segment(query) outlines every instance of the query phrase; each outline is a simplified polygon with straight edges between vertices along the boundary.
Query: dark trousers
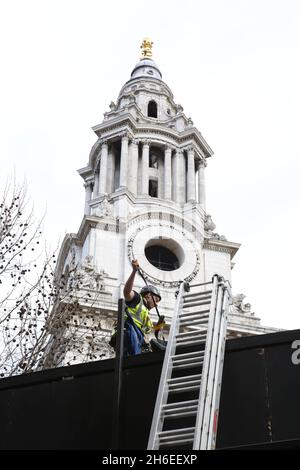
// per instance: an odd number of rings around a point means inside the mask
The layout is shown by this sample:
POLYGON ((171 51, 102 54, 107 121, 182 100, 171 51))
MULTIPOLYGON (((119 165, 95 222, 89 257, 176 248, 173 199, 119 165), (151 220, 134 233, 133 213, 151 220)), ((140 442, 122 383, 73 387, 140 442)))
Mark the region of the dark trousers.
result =
POLYGON ((143 345, 145 344, 143 333, 141 331, 137 326, 128 321, 125 322, 124 341, 124 356, 129 356, 141 354, 143 345))

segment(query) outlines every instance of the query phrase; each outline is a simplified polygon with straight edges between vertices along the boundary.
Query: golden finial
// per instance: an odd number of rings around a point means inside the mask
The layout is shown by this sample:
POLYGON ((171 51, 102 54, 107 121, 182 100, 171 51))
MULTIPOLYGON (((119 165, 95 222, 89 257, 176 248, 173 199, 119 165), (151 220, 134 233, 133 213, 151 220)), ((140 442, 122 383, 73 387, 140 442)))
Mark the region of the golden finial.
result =
POLYGON ((140 47, 142 50, 142 58, 151 58, 152 56, 152 49, 153 43, 150 38, 144 38, 144 39, 141 46, 140 47))

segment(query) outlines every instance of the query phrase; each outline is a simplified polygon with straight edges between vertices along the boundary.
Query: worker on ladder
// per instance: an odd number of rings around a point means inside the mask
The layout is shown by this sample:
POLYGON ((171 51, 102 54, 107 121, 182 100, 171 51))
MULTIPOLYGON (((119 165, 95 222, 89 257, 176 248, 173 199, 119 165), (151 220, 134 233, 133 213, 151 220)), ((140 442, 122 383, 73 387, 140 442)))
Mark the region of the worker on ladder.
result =
POLYGON ((149 314, 151 309, 157 306, 161 299, 160 291, 155 286, 147 285, 142 288, 138 294, 134 289, 133 291, 133 286, 136 274, 139 269, 139 264, 137 258, 131 261, 132 268, 132 272, 126 282, 123 290, 126 306, 124 340, 124 356, 141 354, 143 350, 147 345, 145 341, 145 334, 149 333, 154 327, 149 314))

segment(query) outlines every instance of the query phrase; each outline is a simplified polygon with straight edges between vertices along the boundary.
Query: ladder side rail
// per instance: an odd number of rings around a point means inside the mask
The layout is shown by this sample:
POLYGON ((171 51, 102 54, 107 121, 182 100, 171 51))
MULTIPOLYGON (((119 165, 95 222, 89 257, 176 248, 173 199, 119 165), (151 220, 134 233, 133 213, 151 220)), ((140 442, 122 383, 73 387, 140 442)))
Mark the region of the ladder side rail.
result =
POLYGON ((212 410, 212 419, 211 419, 208 437, 207 449, 214 450, 216 445, 217 430, 219 414, 219 407, 221 391, 223 370, 225 353, 226 339, 227 327, 227 323, 229 307, 229 302, 230 292, 226 284, 224 287, 224 293, 222 313, 220 333, 220 350, 218 354, 218 359, 216 379, 215 383, 214 392, 213 402, 214 406, 212 410))
MULTIPOLYGON (((212 396, 212 392, 214 383, 214 374, 216 359, 216 351, 217 347, 216 343, 218 338, 218 334, 220 325, 220 317, 219 312, 221 311, 222 303, 222 296, 223 292, 218 281, 217 294, 217 302, 215 310, 214 325, 212 333, 211 340, 209 345, 209 364, 207 374, 206 389, 205 400, 203 404, 202 420, 201 427, 201 432, 198 437, 198 443, 195 438, 195 443, 198 447, 196 448, 202 450, 206 449, 206 437, 208 433, 210 414, 212 396)), ((199 403, 199 410, 201 406, 201 403, 199 403)))
POLYGON ((207 384, 209 368, 211 347, 214 328, 216 307, 217 307, 218 295, 218 275, 214 275, 212 283, 212 295, 210 307, 209 320, 207 330, 207 335, 205 347, 205 351, 202 372, 201 382, 199 394, 199 403, 196 421, 195 429, 195 433, 193 445, 193 449, 199 449, 200 441, 202 430, 206 398, 207 390, 207 384))
POLYGON ((163 421, 161 418, 161 413, 162 407, 167 401, 168 395, 167 380, 171 378, 172 370, 171 363, 172 359, 171 358, 175 353, 176 346, 175 337, 179 330, 179 323, 178 318, 181 308, 183 300, 182 294, 184 290, 184 283, 181 283, 178 294, 174 313, 169 334, 167 347, 165 353, 156 402, 153 415, 151 428, 148 443, 147 450, 152 450, 159 449, 159 442, 158 433, 162 431, 163 421))
POLYGON ((216 316, 211 353, 211 357, 208 380, 207 389, 206 405, 204 414, 204 418, 200 443, 200 449, 208 450, 208 440, 210 425, 213 420, 215 390, 217 383, 216 381, 218 377, 218 368, 220 365, 220 360, 221 346, 225 339, 220 334, 222 327, 222 315, 224 300, 224 291, 223 282, 219 284, 218 291, 218 302, 216 312, 216 316))

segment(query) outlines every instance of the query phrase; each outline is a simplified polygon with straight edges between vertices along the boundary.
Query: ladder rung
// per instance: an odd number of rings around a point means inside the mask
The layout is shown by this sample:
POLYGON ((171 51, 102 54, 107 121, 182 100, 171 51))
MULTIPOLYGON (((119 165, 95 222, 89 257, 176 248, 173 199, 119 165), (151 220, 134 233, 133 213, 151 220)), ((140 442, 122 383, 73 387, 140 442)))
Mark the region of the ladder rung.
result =
POLYGON ((181 326, 187 322, 191 321, 192 322, 198 321, 200 322, 204 320, 208 320, 209 319, 209 315, 205 315, 205 316, 198 317, 194 317, 194 319, 192 316, 187 318, 185 318, 180 321, 180 326, 181 326))
POLYGON ((203 366, 203 362, 199 361, 200 362, 194 362, 183 364, 175 365, 173 366, 173 370, 184 369, 189 369, 201 366, 202 364, 203 366))
POLYGON ((197 333, 199 334, 195 335, 190 336, 190 335, 182 337, 177 338, 176 345, 178 345, 185 341, 189 341, 192 342, 198 340, 206 340, 206 334, 201 334, 197 333))
POLYGON ((203 292, 184 294, 183 297, 184 299, 198 296, 207 295, 212 293, 212 290, 206 290, 208 291, 203 291, 203 292))
POLYGON ((185 304, 184 303, 182 308, 188 308, 194 306, 208 305, 212 302, 208 301, 199 302, 195 301, 196 302, 190 302, 185 304))
MULTIPOLYGON (((180 324, 181 327, 188 326, 193 326, 195 327, 197 325, 202 326, 200 327, 207 326, 208 324, 208 318, 204 318, 203 320, 186 320, 180 324)), ((205 330, 203 329, 202 331, 206 331, 207 329, 206 327, 205 330)))
POLYGON ((158 448, 166 447, 170 445, 174 445, 178 446, 179 445, 192 443, 194 441, 194 437, 192 436, 190 437, 189 437, 177 440, 167 441, 160 443, 160 447, 158 448))
MULTIPOLYGON (((197 363, 202 364, 203 361, 199 358, 185 358, 187 359, 182 359, 175 361, 174 367, 175 366, 188 364, 197 363)), ((173 362, 174 364, 174 361, 173 362)))
POLYGON ((172 437, 172 435, 177 438, 183 436, 181 435, 185 435, 187 433, 192 433, 195 431, 195 427, 187 427, 189 428, 176 429, 164 431, 159 432, 158 434, 159 438, 165 438, 172 437))
POLYGON ((188 337, 189 336, 196 336, 201 335, 206 336, 206 333, 199 332, 198 330, 195 330, 193 331, 181 333, 178 333, 176 336, 176 338, 180 338, 179 339, 188 337))
POLYGON ((208 308, 207 310, 197 311, 192 312, 188 312, 180 314, 179 313, 179 318, 180 318, 192 315, 209 313, 210 311, 208 308))
POLYGON ((209 314, 199 314, 193 315, 193 313, 189 313, 191 314, 185 316, 180 322, 180 325, 184 322, 191 320, 200 320, 207 319, 209 318, 209 314))
POLYGON ((197 352, 192 352, 180 354, 171 356, 171 359, 175 359, 188 358, 198 358, 204 355, 204 351, 195 351, 197 352))
POLYGON ((184 381, 176 383, 170 384, 169 385, 169 390, 177 388, 179 388, 193 386, 200 384, 201 380, 199 379, 197 380, 190 380, 186 382, 184 381))
POLYGON ((193 345, 204 344, 206 341, 206 339, 195 339, 191 341, 186 341, 177 343, 176 347, 189 346, 193 345))
POLYGON ((168 379, 168 383, 170 384, 177 383, 183 381, 196 380, 201 378, 201 374, 196 374, 187 376, 181 377, 179 377, 168 379))
POLYGON ((164 405, 163 406, 162 408, 165 410, 169 410, 169 409, 173 411, 174 408, 178 409, 180 408, 185 409, 188 407, 194 406, 198 405, 198 400, 188 400, 186 401, 181 401, 164 405))
POLYGON ((207 318, 201 319, 187 320, 183 320, 180 324, 180 326, 186 326, 198 324, 207 324, 208 322, 208 316, 207 318))
POLYGON ((211 299, 211 295, 205 295, 204 297, 204 295, 198 298, 197 297, 195 298, 188 298, 187 300, 184 298, 183 306, 184 305, 188 303, 196 303, 196 302, 198 303, 204 301, 209 300, 211 299))
POLYGON ((193 416, 197 413, 197 407, 195 407, 195 409, 191 411, 180 411, 168 414, 164 414, 164 418, 166 419, 170 419, 183 418, 193 416))
POLYGON ((171 394, 180 393, 184 393, 199 390, 200 386, 200 381, 199 384, 192 385, 188 387, 175 388, 169 389, 169 393, 171 394))

